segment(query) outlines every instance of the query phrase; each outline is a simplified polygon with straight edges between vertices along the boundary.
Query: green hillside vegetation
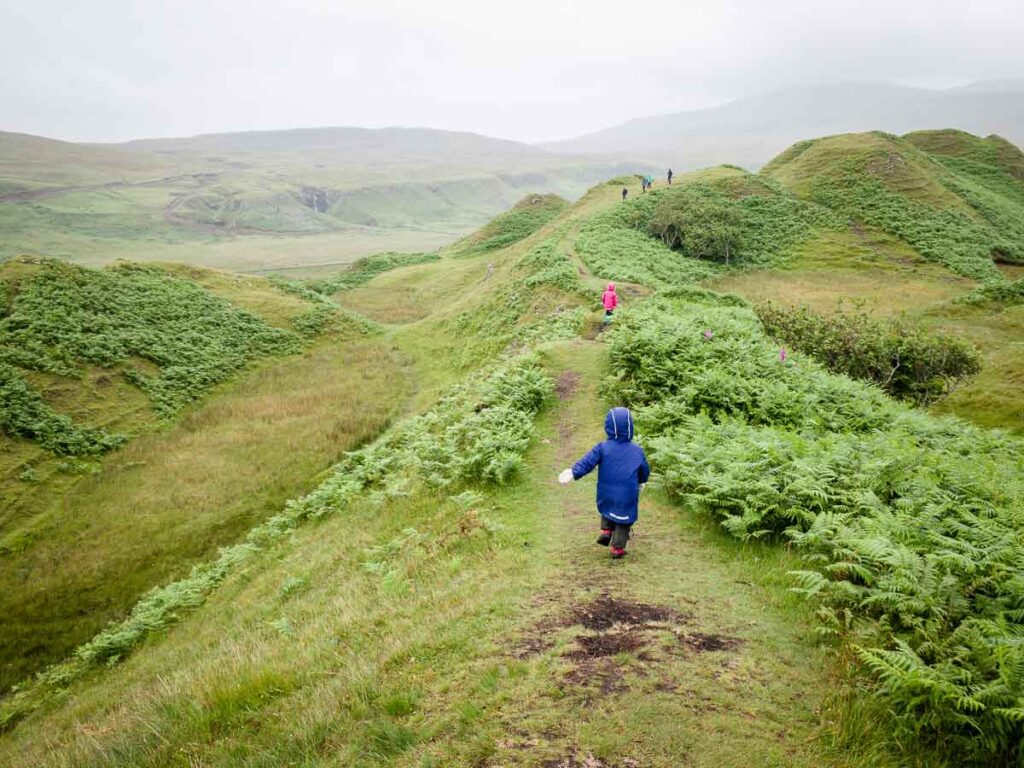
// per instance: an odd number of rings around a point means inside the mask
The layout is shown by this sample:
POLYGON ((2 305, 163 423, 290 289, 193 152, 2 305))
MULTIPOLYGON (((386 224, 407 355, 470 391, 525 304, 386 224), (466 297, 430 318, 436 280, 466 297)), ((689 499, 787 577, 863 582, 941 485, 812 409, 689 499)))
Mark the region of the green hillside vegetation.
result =
POLYGON ((475 233, 461 241, 457 246, 463 254, 470 255, 500 249, 517 242, 532 234, 561 213, 569 206, 568 202, 556 195, 531 195, 520 200, 513 208, 497 217, 475 233))
POLYGON ((754 308, 767 334, 785 345, 815 358, 833 372, 844 373, 852 378, 873 382, 893 397, 926 405, 947 395, 962 383, 981 371, 980 357, 973 347, 960 338, 944 334, 931 333, 922 327, 891 319, 885 320, 875 319, 862 310, 854 312, 841 311, 825 315, 816 313, 805 306, 792 309, 763 304, 754 308))
MULTIPOLYGON (((309 312, 330 313, 321 333, 289 333, 304 353, 269 358, 210 391, 174 425, 90 461, 102 470, 73 487, 119 499, 89 506, 96 542, 142 515, 138 533, 165 560, 162 575, 125 556, 101 583, 146 574, 102 607, 73 591, 122 550, 113 544, 70 557, 81 514, 45 519, 21 539, 56 563, 69 559, 63 602, 81 606, 89 621, 12 675, 25 678, 0 701, 0 761, 16 766, 74 765, 643 766, 992 766, 1018 763, 1024 718, 1021 594, 1024 443, 1009 431, 1024 424, 1012 407, 1022 318, 1014 284, 996 266, 996 225, 950 179, 983 186, 1013 211, 1013 193, 962 172, 907 139, 871 134, 811 141, 786 153, 758 175, 727 166, 691 174, 641 195, 635 178, 614 179, 538 224, 520 229, 515 212, 440 254, 380 255, 338 275, 259 282, 282 303, 262 317, 268 328, 288 329, 309 312), (613 404, 629 404, 655 473, 625 562, 596 547, 591 479, 560 489, 554 477, 600 437, 603 414, 613 404), (240 454, 256 464, 243 474, 219 465, 194 490, 217 497, 195 526, 227 519, 217 546, 139 502, 151 494, 174 503, 182 473, 151 465, 157 455, 195 455, 195 469, 215 453, 190 448, 216 425, 251 436, 240 454), (729 263, 686 232, 687 222, 731 226, 729 263), (800 330, 785 356, 750 302, 784 306, 774 336, 800 330), (894 354, 913 369, 893 400, 879 376, 894 354), (610 279, 618 282, 624 307, 604 325, 597 297, 610 279), (291 407, 296 422, 238 410, 247 388, 268 409, 291 407), (148 451, 141 464, 120 465, 140 483, 137 493, 110 482, 112 471, 134 451, 148 451), (269 491, 262 484, 287 455, 293 468, 269 491), (852 324, 833 314, 840 299, 854 304, 852 324), (467 249, 530 228, 503 247, 467 249), (888 195, 899 199, 894 214, 879 213, 888 195), (904 229, 908 211, 926 217, 904 229)), ((265 301, 241 278, 205 273, 189 280, 252 309, 265 301)), ((61 592, 19 564, 4 593, 48 597, 61 592)))
POLYGON ((54 261, 23 259, 6 264, 2 272, 5 302, 0 328, 4 364, 0 482, 5 502, 0 515, 0 583, 4 584, 2 610, 12 618, 0 632, 0 683, 5 687, 62 655, 126 609, 143 591, 233 539, 301 488, 344 450, 378 431, 400 408, 405 387, 400 356, 386 345, 366 338, 373 325, 349 314, 318 293, 315 302, 283 293, 265 279, 233 276, 208 270, 122 265, 99 271, 54 261), (217 389, 216 401, 188 409, 188 405, 217 389), (338 397, 351 404, 352 412, 336 410, 338 397), (129 436, 132 443, 104 459, 100 455, 124 445, 129 436), (315 333, 301 333, 316 319, 315 333), (95 554, 78 556, 84 546, 95 554))
MULTIPOLYGON (((1012 149, 979 154, 996 165, 979 160, 927 154, 916 146, 914 140, 874 133, 839 136, 799 143, 767 165, 761 171, 798 194, 856 220, 898 236, 925 256, 960 274, 976 279, 998 281, 1002 278, 993 259, 1017 263, 1024 261, 1024 220, 1021 213, 1022 184, 1011 172, 1018 162, 1012 149)), ((919 141, 927 149, 931 144, 919 141)))

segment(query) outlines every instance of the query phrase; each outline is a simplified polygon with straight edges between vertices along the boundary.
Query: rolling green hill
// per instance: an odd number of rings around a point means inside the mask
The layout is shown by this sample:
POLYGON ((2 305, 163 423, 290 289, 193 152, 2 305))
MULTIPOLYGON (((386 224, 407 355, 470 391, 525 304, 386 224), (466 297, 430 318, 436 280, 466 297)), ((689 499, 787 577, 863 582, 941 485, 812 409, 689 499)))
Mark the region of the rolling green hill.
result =
POLYGON ((8 434, 6 489, 21 488, 16 512, 0 520, 4 612, 19 619, 4 626, 7 681, 24 678, 0 700, 0 763, 28 765, 663 766, 992 766, 1019 761, 1024 694, 1021 599, 1024 419, 1019 400, 1023 320, 1011 225, 1018 213, 1017 156, 999 140, 930 131, 901 138, 865 133, 802 142, 755 175, 731 166, 694 172, 642 195, 635 176, 600 183, 574 203, 536 194, 440 253, 382 254, 317 279, 253 278, 185 267, 120 266, 99 272, 50 262, 16 261, 3 267, 7 364, 56 419, 130 440, 69 461, 32 434, 8 434), (602 416, 610 404, 629 404, 655 471, 625 561, 597 548, 591 479, 561 489, 554 477, 601 437, 602 416), (942 370, 952 336, 979 350, 982 373, 899 401, 872 375, 838 363, 897 351, 896 366, 942 370), (759 315, 766 301, 857 333, 802 346, 771 338, 759 315), (204 353, 239 361, 221 380, 168 375, 182 355, 203 371, 204 353), (617 281, 623 306, 608 325, 597 299, 608 280, 617 281), (35 339, 37 357, 19 359, 20 339, 35 339), (57 307, 75 323, 43 322, 57 307))
POLYGON ((913 135, 904 139, 877 133, 840 136, 799 143, 767 165, 762 172, 798 194, 861 222, 898 236, 926 257, 966 276, 982 280, 999 278, 996 262, 1024 263, 1024 220, 1021 207, 1024 185, 1014 172, 1024 160, 1021 151, 997 137, 981 140, 951 131, 913 135), (958 144, 962 145, 963 155, 954 154, 958 144), (941 143, 942 152, 928 152, 941 143))

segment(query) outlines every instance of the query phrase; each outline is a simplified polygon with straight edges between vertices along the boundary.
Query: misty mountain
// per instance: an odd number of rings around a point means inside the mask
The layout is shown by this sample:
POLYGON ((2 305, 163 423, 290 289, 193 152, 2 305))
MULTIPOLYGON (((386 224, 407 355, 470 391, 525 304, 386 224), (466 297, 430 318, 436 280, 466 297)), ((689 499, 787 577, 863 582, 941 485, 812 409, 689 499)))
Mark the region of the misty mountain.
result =
POLYGON ((550 153, 540 148, 509 140, 493 138, 472 133, 422 128, 406 128, 319 127, 283 130, 204 134, 186 138, 146 139, 127 142, 118 146, 128 150, 152 152, 164 155, 186 155, 195 153, 260 154, 282 154, 297 153, 329 157, 335 160, 359 163, 418 160, 434 163, 497 160, 534 158, 542 162, 550 159, 550 153))
POLYGON ((718 107, 636 119, 620 125, 575 138, 541 145, 554 152, 597 154, 644 159, 658 164, 686 169, 722 163, 734 163, 756 169, 794 142, 807 137, 878 129, 897 134, 928 128, 955 128, 979 135, 996 133, 1017 144, 1024 144, 1024 79, 982 81, 959 89, 935 90, 884 84, 837 84, 791 88, 741 99, 718 107))

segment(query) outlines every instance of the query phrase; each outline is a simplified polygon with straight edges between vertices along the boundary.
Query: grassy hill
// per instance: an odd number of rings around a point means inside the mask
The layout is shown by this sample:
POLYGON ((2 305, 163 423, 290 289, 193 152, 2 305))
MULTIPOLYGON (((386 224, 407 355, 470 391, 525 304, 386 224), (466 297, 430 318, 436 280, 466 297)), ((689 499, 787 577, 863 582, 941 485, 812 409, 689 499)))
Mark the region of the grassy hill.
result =
POLYGON ((17 134, 0 134, 0 228, 4 233, 0 259, 25 254, 58 257, 86 264, 105 264, 117 259, 176 261, 251 271, 326 265, 335 267, 379 250, 433 250, 473 230, 529 192, 541 191, 575 198, 595 182, 633 166, 585 157, 563 157, 518 143, 471 134, 419 129, 326 128, 198 136, 190 138, 136 141, 118 145, 79 145, 17 134))
MULTIPOLYGON (((635 177, 612 178, 572 204, 537 194, 441 253, 376 256, 311 280, 249 278, 180 267, 91 270, 27 261, 6 265, 8 318, 44 313, 24 283, 68 269, 74 284, 112 284, 139 272, 183 301, 224 311, 294 345, 260 352, 155 429, 154 371, 127 342, 146 330, 146 311, 121 320, 98 362, 65 340, 39 349, 77 369, 52 391, 25 361, 7 363, 77 428, 131 436, 126 446, 86 460, 99 471, 63 486, 57 456, 47 456, 26 500, 21 520, 38 520, 9 552, 11 610, 38 611, 39 626, 62 628, 64 638, 20 671, 57 661, 0 698, 0 762, 16 765, 224 765, 879 766, 1010 765, 1019 759, 1024 684, 1019 644, 1024 443, 1006 430, 1024 427, 1014 390, 1022 307, 995 216, 1014 214, 1014 157, 998 140, 940 134, 895 138, 871 134, 818 140, 788 151, 759 175, 724 166, 686 175, 642 195, 635 177), (982 350, 983 373, 926 405, 891 398, 877 381, 840 373, 820 350, 780 349, 759 318, 760 302, 799 303, 830 317, 840 297, 882 321, 903 310, 908 337, 965 336, 982 350), (591 479, 561 489, 553 478, 595 442, 608 405, 629 404, 655 472, 626 561, 596 547, 591 479), (136 431, 73 411, 74 396, 107 371, 140 366, 144 378, 115 380, 140 406, 136 431), (663 236, 670 215, 733 238, 729 266, 698 238, 663 236), (624 307, 604 326, 597 298, 608 279, 617 281, 624 307), (931 240, 903 224, 906 209, 944 227, 931 240), (878 200, 896 200, 894 215, 881 216, 878 200)), ((906 365, 949 346, 902 346, 906 365)), ((42 444, 12 437, 10 443, 43 456, 42 444)))

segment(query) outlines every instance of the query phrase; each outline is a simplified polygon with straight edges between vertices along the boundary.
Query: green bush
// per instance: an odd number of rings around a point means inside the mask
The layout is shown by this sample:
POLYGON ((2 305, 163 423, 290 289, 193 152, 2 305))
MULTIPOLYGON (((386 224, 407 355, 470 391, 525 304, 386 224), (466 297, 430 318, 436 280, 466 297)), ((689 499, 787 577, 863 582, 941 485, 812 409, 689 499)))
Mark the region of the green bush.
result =
POLYGON ((974 305, 983 305, 991 302, 1009 305, 1015 305, 1024 302, 1024 278, 1013 282, 989 283, 955 300, 959 303, 974 305))
POLYGON ((667 247, 659 240, 648 235, 645 230, 647 218, 651 215, 656 196, 652 193, 639 200, 626 203, 607 213, 588 219, 581 227, 575 243, 575 249, 586 266, 596 275, 604 279, 644 284, 656 287, 665 287, 689 284, 713 276, 718 271, 715 265, 688 257, 667 247))
POLYGON ((723 196, 711 194, 705 187, 689 186, 671 194, 661 195, 647 226, 650 234, 659 237, 667 247, 680 250, 692 257, 723 261, 728 266, 730 262, 730 255, 734 258, 742 243, 742 233, 739 209, 723 196))
POLYGON ((770 304, 762 304, 755 308, 765 330, 770 336, 800 352, 811 355, 831 371, 874 383, 893 396, 925 405, 948 393, 961 381, 979 372, 981 366, 980 355, 969 344, 958 338, 930 332, 894 319, 882 320, 873 319, 864 311, 845 312, 840 311, 827 315, 816 314, 806 307, 788 309, 770 304))

